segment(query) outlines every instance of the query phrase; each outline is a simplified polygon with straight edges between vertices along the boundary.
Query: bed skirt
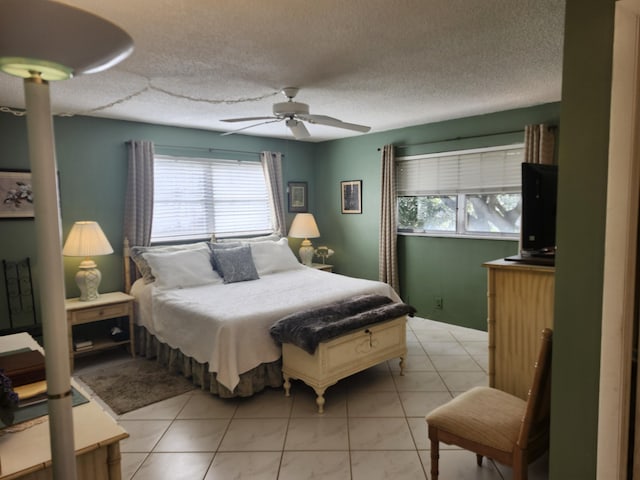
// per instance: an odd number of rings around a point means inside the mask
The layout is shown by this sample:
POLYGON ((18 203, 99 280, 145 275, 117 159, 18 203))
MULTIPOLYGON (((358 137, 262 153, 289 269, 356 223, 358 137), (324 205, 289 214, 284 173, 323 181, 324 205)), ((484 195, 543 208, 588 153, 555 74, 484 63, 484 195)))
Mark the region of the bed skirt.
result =
POLYGON ((170 371, 181 375, 191 380, 193 384, 222 398, 243 397, 248 397, 268 387, 277 388, 283 386, 282 367, 281 359, 276 361, 259 365, 251 370, 241 374, 239 383, 233 391, 217 382, 216 373, 208 371, 208 364, 201 364, 191 357, 185 355, 178 349, 174 349, 160 341, 143 326, 137 326, 136 335, 136 354, 149 359, 154 359, 170 371))

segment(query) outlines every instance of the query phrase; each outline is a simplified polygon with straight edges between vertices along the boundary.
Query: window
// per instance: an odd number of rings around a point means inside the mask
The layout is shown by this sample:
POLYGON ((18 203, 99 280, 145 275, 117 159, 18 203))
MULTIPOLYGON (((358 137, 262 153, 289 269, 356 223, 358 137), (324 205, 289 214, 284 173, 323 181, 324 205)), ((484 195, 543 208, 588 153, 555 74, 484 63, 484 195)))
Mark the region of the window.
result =
POLYGON ((219 237, 271 233, 272 229, 270 200, 261 163, 256 161, 244 161, 164 156, 156 155, 154 159, 154 202, 151 240, 156 242, 208 238, 213 232, 219 237))
POLYGON ((506 146, 397 158, 396 169, 398 204, 398 232, 405 232, 517 238, 520 231, 521 201, 521 164, 523 160, 523 145, 506 146))

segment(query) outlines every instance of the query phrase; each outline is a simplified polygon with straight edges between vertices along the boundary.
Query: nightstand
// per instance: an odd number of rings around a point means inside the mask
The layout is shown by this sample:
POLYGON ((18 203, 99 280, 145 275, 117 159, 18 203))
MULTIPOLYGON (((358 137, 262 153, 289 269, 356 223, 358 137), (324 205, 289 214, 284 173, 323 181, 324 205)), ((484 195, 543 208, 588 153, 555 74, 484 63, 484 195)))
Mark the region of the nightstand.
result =
POLYGON ((89 301, 81 301, 77 298, 65 299, 65 306, 67 315, 70 364, 71 370, 73 372, 74 356, 86 352, 94 352, 129 344, 131 355, 135 358, 134 322, 133 307, 134 297, 121 292, 113 292, 100 295, 98 299, 89 301), (115 341, 111 338, 99 338, 93 339, 90 348, 74 352, 73 327, 77 325, 85 324, 123 317, 128 317, 129 329, 129 338, 121 341, 115 341))
POLYGON ((311 264, 311 268, 312 268, 329 272, 331 273, 333 270, 333 265, 318 263, 313 263, 311 264))

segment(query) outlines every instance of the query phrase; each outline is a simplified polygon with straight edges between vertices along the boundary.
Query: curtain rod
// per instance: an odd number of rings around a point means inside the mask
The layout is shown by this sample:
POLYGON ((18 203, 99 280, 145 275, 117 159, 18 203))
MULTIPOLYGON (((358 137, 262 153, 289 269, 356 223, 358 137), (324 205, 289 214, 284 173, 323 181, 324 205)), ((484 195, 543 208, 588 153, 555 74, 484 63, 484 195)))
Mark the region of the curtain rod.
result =
MULTIPOLYGON (((404 148, 420 146, 429 145, 439 143, 471 139, 480 138, 485 138, 494 136, 507 135, 511 134, 520 133, 524 134, 524 129, 520 130, 481 135, 465 136, 432 141, 415 144, 396 145, 395 148, 404 148)), ((377 150, 380 151, 383 149, 379 147, 377 150)))
MULTIPOLYGON (((207 147, 184 146, 155 144, 155 146, 162 148, 169 148, 186 149, 203 151, 212 152, 218 152, 239 153, 257 155, 261 155, 261 152, 249 151, 230 149, 207 147)), ((285 154, 280 154, 284 157, 285 157, 285 154)))

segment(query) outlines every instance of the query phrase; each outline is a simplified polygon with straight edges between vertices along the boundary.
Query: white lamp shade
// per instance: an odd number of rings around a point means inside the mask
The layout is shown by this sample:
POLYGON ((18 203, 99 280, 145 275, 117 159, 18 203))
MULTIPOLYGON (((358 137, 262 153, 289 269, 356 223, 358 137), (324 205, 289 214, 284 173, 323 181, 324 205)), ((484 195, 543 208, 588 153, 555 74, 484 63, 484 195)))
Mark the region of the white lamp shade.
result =
POLYGON ((63 248, 63 255, 67 256, 88 257, 111 254, 113 250, 108 240, 97 222, 93 221, 79 221, 73 225, 63 248))
POLYGON ((295 238, 316 238, 321 236, 315 220, 313 214, 309 213, 298 213, 295 217, 291 225, 288 236, 295 238))
POLYGON ((314 250, 311 243, 307 238, 316 238, 320 236, 320 233, 312 213, 298 213, 294 218, 289 231, 289 236, 293 238, 302 238, 304 239, 299 250, 299 254, 302 262, 304 265, 311 266, 314 253, 314 250))
POLYGON ((98 72, 109 68, 126 58, 133 50, 133 39, 121 28, 104 19, 72 6, 49 0, 1 0, 0 5, 0 69, 9 74, 25 78, 31 77, 33 71, 39 72, 44 80, 62 80, 73 76, 98 72))

